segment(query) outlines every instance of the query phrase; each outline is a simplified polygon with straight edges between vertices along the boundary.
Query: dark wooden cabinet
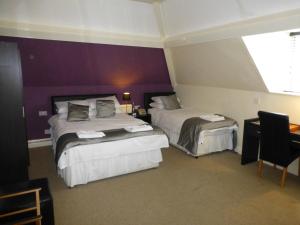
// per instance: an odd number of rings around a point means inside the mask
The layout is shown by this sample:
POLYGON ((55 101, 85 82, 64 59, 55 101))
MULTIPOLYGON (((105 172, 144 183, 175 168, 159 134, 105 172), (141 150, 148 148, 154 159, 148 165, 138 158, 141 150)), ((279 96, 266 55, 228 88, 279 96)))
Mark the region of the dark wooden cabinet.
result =
POLYGON ((25 123, 23 103, 23 89, 22 74, 20 58, 18 47, 15 43, 0 42, 0 122, 1 126, 0 133, 0 184, 11 183, 28 179, 28 169, 29 161, 28 148, 25 127, 25 123))

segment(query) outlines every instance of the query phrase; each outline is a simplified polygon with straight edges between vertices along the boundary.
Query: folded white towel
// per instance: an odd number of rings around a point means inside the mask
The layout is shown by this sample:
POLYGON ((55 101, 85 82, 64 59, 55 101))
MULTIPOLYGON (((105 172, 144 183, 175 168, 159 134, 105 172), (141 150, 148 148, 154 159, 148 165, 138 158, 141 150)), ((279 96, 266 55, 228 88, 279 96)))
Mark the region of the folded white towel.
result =
POLYGON ((105 136, 106 135, 102 132, 98 131, 79 131, 76 133, 79 138, 100 138, 105 136))
POLYGON ((225 120, 225 117, 217 115, 212 114, 210 115, 201 115, 200 118, 208 121, 214 122, 221 121, 225 120))
POLYGON ((153 130, 152 126, 145 124, 143 125, 131 126, 125 127, 125 130, 129 132, 133 132, 148 131, 153 130))

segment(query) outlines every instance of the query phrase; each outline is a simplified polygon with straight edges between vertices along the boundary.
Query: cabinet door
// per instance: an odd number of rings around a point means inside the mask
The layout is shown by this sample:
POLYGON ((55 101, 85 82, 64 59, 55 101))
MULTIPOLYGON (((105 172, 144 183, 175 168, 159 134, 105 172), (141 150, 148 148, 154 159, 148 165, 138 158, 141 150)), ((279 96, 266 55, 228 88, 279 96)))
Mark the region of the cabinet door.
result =
POLYGON ((20 59, 17 45, 13 43, 0 42, 0 122, 1 126, 0 133, 0 184, 23 180, 27 178, 28 152, 25 128, 25 121, 23 113, 23 103, 22 94, 23 88, 20 59))

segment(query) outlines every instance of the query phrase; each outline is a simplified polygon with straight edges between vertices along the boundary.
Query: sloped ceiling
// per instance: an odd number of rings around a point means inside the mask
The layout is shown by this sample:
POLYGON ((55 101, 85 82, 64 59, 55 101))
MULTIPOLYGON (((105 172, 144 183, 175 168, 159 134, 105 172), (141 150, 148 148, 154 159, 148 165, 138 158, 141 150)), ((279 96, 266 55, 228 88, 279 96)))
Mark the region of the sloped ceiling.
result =
POLYGON ((24 1, 18 0, 0 0, 0 20, 5 21, 41 25, 66 28, 80 29, 121 34, 137 35, 151 37, 160 37, 160 33, 157 24, 154 10, 151 4, 146 4, 142 2, 127 0, 76 0, 28 0, 24 1))
POLYGON ((218 0, 166 0, 161 3, 162 14, 164 22, 165 32, 168 37, 185 33, 192 32, 227 24, 269 15, 291 10, 300 9, 300 0, 226 0, 222 1, 218 0))
POLYGON ((149 4, 157 2, 161 2, 164 0, 133 0, 131 1, 136 1, 140 2, 151 3, 149 4))
POLYGON ((208 42, 199 44, 172 48, 172 55, 174 63, 177 84, 181 84, 196 85, 217 87, 246 90, 267 92, 267 89, 243 42, 240 38, 233 38, 224 40, 208 42))
POLYGON ((24 1, 20 0, 0 0, 0 21, 4 21, 43 25, 66 28, 72 28, 114 33, 123 34, 131 34, 152 37, 160 37, 160 32, 156 17, 157 13, 155 7, 151 4, 146 3, 160 3, 160 12, 161 12, 164 34, 168 37, 201 30, 212 27, 249 19, 300 8, 300 0, 228 0, 224 1, 216 0, 124 0, 63 0, 28 0, 24 1))

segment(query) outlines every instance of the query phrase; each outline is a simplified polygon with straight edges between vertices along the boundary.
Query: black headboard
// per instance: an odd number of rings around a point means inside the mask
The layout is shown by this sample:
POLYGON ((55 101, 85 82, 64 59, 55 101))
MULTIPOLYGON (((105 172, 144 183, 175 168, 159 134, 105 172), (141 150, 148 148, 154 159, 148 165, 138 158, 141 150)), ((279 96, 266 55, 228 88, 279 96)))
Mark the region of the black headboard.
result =
POLYGON ((149 93, 144 93, 144 106, 147 111, 150 107, 151 109, 150 103, 154 102, 150 99, 153 97, 158 96, 167 96, 175 94, 175 92, 153 92, 149 93))
POLYGON ((93 94, 89 95, 75 95, 57 96, 51 96, 51 100, 52 112, 53 115, 57 113, 55 102, 69 101, 76 100, 83 100, 93 98, 98 98, 116 95, 117 94, 93 94))

